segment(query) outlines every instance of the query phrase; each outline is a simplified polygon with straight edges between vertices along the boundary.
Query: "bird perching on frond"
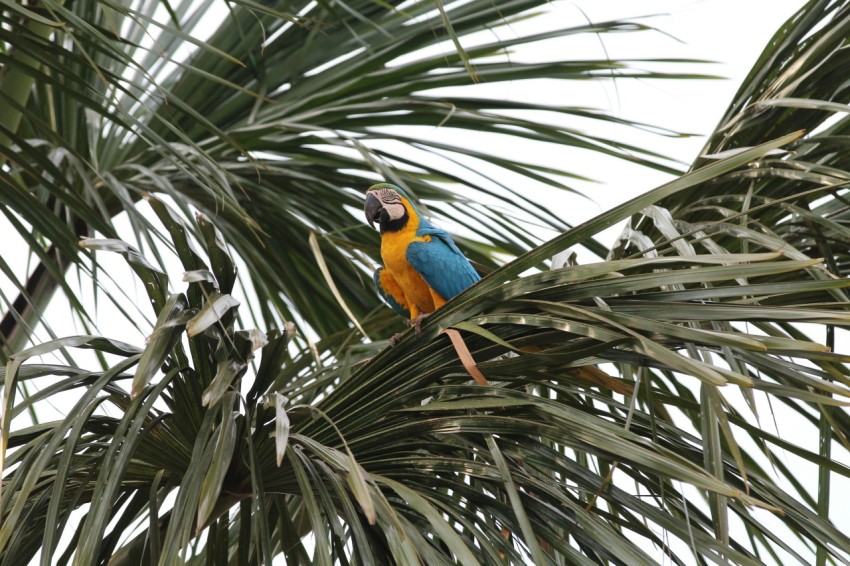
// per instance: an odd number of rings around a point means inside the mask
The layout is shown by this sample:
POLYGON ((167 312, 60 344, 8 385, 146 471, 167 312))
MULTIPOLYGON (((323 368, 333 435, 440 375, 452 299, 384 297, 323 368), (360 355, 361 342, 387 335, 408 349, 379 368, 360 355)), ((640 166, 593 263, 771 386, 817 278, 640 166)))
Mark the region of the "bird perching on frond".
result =
MULTIPOLYGON (((375 285, 382 299, 398 313, 408 318, 418 334, 423 319, 454 297, 478 281, 480 277, 469 261, 457 247, 448 233, 430 223, 419 211, 402 189, 395 185, 387 183, 379 183, 369 188, 366 194, 365 211, 367 219, 373 227, 377 222, 381 233, 381 255, 384 265, 374 272, 375 285)), ((398 334, 391 342, 397 342, 398 334)))

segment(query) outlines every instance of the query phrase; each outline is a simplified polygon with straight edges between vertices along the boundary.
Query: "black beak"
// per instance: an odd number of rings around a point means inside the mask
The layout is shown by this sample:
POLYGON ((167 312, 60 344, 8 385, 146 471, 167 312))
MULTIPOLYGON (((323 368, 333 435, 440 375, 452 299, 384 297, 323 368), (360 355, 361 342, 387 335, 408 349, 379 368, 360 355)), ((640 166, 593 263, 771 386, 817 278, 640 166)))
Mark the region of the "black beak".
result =
POLYGON ((380 221, 382 211, 384 210, 380 200, 371 193, 367 193, 366 197, 365 206, 364 208, 367 220, 374 229, 374 223, 380 221))

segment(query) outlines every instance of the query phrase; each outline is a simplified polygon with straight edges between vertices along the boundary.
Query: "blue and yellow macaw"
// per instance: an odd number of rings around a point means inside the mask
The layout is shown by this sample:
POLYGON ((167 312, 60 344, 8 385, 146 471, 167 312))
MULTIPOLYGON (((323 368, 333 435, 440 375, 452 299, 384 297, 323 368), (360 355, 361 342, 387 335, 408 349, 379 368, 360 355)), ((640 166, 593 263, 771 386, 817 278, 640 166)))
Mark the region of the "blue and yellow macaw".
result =
POLYGON ((409 318, 418 333, 421 322, 426 316, 479 280, 480 276, 455 244, 447 232, 432 225, 418 210, 400 187, 388 183, 379 183, 369 188, 366 194, 365 211, 368 222, 373 226, 378 221, 381 234, 381 255, 385 266, 375 270, 374 279, 377 290, 386 303, 401 315, 409 318))

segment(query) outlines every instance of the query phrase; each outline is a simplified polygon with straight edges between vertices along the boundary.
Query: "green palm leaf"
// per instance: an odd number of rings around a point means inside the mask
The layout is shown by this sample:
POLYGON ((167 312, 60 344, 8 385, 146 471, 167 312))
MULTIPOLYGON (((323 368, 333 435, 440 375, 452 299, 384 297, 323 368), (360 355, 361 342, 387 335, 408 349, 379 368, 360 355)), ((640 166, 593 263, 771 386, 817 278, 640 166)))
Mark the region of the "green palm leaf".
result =
MULTIPOLYGON (((565 34, 642 30, 630 23, 612 22, 530 36, 469 41, 475 31, 525 18, 540 2, 423 4, 345 3, 231 4, 226 23, 206 38, 198 31, 208 4, 75 2, 5 7, 0 113, 7 217, 38 259, 1 328, 12 358, 2 371, 0 558, 3 563, 80 564, 269 563, 282 554, 289 563, 690 563, 843 562, 850 554, 847 528, 830 520, 831 480, 848 478, 850 372, 834 337, 850 324, 845 288, 845 207, 843 38, 850 19, 849 3, 811 1, 778 32, 689 173, 576 227, 538 208, 528 193, 477 174, 492 167, 567 191, 571 176, 417 133, 424 126, 573 145, 665 169, 669 164, 652 152, 518 115, 527 109, 618 122, 595 112, 427 92, 480 81, 631 75, 627 62, 575 61, 529 64, 498 58, 503 50, 565 34), (357 216, 359 188, 380 177, 398 182, 470 233, 462 242, 471 258, 495 270, 389 349, 392 313, 377 306, 367 278, 378 242, 357 216), (64 273, 71 262, 107 301, 124 302, 103 280, 106 254, 118 253, 141 282, 152 307, 148 323, 128 314, 150 337, 143 347, 85 334, 22 347, 56 287, 73 298, 76 287, 64 273), (444 330, 457 330, 490 386, 476 386, 444 330), (608 259, 588 265, 552 265, 551 256, 581 244, 608 259), (602 231, 628 218, 623 237, 609 252, 593 240, 602 231), (560 235, 540 246, 524 221, 527 213, 560 235), (256 324, 269 331, 244 328, 236 298, 242 283, 256 324), (168 254, 179 258, 187 286, 176 287, 168 254), (333 286, 372 341, 363 339, 334 295, 333 286), (119 239, 118 213, 126 212, 134 238, 119 239), (92 349, 99 358, 79 364, 68 349, 92 349), (496 213, 472 203, 495 198, 506 210, 496 213), (40 422, 50 406, 68 407, 63 416, 40 422), (818 470, 817 478, 800 473, 800 462, 818 470)), ((71 300, 87 325, 96 323, 92 308, 71 300)))
MULTIPOLYGON (((76 563, 135 560, 144 554, 161 565, 225 552, 265 563, 281 551, 294 561, 309 552, 301 537, 313 533, 319 562, 361 560, 494 562, 528 556, 652 563, 642 540, 655 544, 658 552, 678 556, 669 540, 692 546, 699 555, 748 563, 758 559, 739 532, 718 537, 704 504, 680 484, 710 495, 762 534, 761 544, 796 554, 799 550, 763 533, 765 514, 783 517, 802 538, 839 552, 850 550, 850 539, 777 487, 769 472, 737 450, 732 429, 746 422, 725 401, 718 384, 732 383, 765 391, 781 400, 815 406, 850 404, 850 387, 826 381, 814 367, 790 379, 781 362, 787 356, 823 367, 843 361, 816 344, 791 337, 756 336, 736 331, 730 323, 777 325, 787 321, 850 324, 842 312, 798 303, 794 282, 762 286, 763 293, 786 298, 782 307, 758 305, 759 291, 738 286, 740 295, 705 305, 717 284, 820 269, 815 261, 783 261, 777 253, 636 259, 565 268, 502 282, 510 269, 496 272, 436 314, 422 333, 374 356, 374 346, 350 348, 345 355, 319 361, 309 349, 294 350, 274 331, 264 340, 235 329, 235 309, 219 310, 203 332, 190 333, 187 350, 169 337, 204 317, 211 291, 174 295, 163 307, 145 352, 89 338, 69 339, 22 352, 5 373, 7 390, 42 375, 70 375, 54 393, 86 386, 86 393, 62 422, 21 429, 9 435, 8 476, 0 503, 6 520, 0 534, 5 559, 24 561, 37 549, 55 549, 53 535, 44 541, 47 524, 64 524, 78 505, 91 502, 71 549, 76 563), (89 346, 129 357, 107 372, 88 373, 20 363, 59 346, 89 346), (699 414, 700 403, 674 371, 692 374, 712 393, 720 426, 714 451, 703 453, 699 438, 683 429, 681 418, 699 414), (438 330, 454 324, 467 332, 466 341, 493 386, 472 385, 448 340, 438 330), (129 396, 118 384, 137 363, 136 377, 163 363, 164 377, 129 396), (588 383, 584 367, 605 361, 616 363, 621 377, 588 383), (101 391, 122 410, 123 417, 91 420, 101 391), (706 328, 687 325, 689 305, 717 307, 706 328), (229 387, 251 386, 242 401, 234 390, 210 400, 203 391, 223 379, 229 387), (607 482, 606 468, 636 481, 637 493, 607 482), (727 352, 729 370, 709 363, 711 352, 727 352), (127 542, 127 535, 139 520, 146 532, 127 542), (209 529, 208 545, 194 544, 199 529, 209 529), (281 415, 286 415, 288 440, 280 447, 281 415), (669 314, 667 320, 643 315, 642 307, 669 314), (260 367, 249 368, 256 347, 262 352, 260 367), (159 507, 168 493, 177 491, 173 506, 159 507), (744 292, 756 300, 749 305, 736 301, 744 292), (685 285, 697 298, 681 302, 685 285), (108 461, 110 465, 88 468, 85 463, 108 461), (758 380, 743 367, 759 368, 758 380)), ((214 235, 200 242, 210 262, 187 247, 184 258, 211 275, 196 278, 190 289, 218 286, 214 235)), ((709 169, 719 176, 789 140, 780 140, 719 163, 709 169)), ((585 229, 594 232, 645 206, 646 197, 590 221, 585 229)), ((656 192, 655 199, 712 177, 697 171, 656 192)), ((34 402, 8 396, 4 413, 12 418, 34 402)), ((156 272, 146 271, 151 297, 159 296, 156 272)), ((811 291, 825 297, 837 286, 820 281, 811 291)), ((533 251, 513 265, 538 263, 533 251)), ((757 434, 765 447, 776 438, 757 434)))
MULTIPOLYGON (((436 95, 436 88, 473 85, 466 66, 473 65, 478 80, 490 83, 546 77, 577 81, 598 76, 645 76, 620 60, 566 60, 536 65, 511 60, 509 52, 524 45, 573 34, 642 31, 644 26, 615 21, 523 36, 501 32, 545 3, 538 0, 456 2, 444 6, 450 25, 432 3, 394 5, 373 1, 263 4, 242 1, 231 5, 212 34, 204 14, 223 10, 211 2, 162 3, 157 0, 64 3, 49 0, 30 11, 7 1, 8 26, 3 29, 5 77, 0 85, 0 145, 9 168, 2 171, 7 219, 27 241, 41 270, 27 278, 8 268, 21 292, 2 325, 7 352, 22 348, 54 290, 61 287, 84 324, 94 324, 61 273, 72 264, 97 286, 103 278, 94 253, 80 254, 73 241, 80 236, 118 237, 114 217, 127 213, 136 246, 163 265, 159 248, 163 235, 136 204, 148 192, 170 197, 188 219, 196 209, 213 219, 245 267, 246 282, 258 296, 262 320, 271 325, 290 319, 323 335, 346 329, 349 323, 309 250, 310 233, 320 233, 320 249, 345 302, 359 320, 378 305, 375 296, 363 286, 377 252, 377 237, 349 211, 361 207, 360 192, 380 177, 394 180, 476 235, 468 249, 473 259, 493 268, 497 254, 520 254, 539 240, 519 218, 523 211, 540 212, 527 193, 484 181, 470 169, 457 173, 457 159, 468 168, 480 162, 534 179, 542 191, 545 184, 566 191, 571 174, 410 133, 438 128, 575 146, 671 171, 668 161, 651 152, 570 128, 518 117, 517 110, 630 124, 602 113, 571 107, 546 107, 518 101, 502 102, 467 95, 436 95), (485 195, 505 207, 505 213, 479 207, 474 215, 464 214, 464 203, 485 195), (491 28, 489 39, 457 52, 450 43, 491 28), (481 230, 482 223, 501 226, 501 231, 481 230)), ((561 232, 569 224, 548 213, 540 218, 544 226, 561 232)))

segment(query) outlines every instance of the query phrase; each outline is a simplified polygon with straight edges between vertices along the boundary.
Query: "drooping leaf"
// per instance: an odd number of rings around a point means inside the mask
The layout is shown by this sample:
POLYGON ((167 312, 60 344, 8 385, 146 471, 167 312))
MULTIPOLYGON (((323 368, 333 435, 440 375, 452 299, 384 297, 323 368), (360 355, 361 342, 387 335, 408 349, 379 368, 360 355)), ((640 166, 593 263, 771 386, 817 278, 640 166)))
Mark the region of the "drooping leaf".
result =
POLYGON ((169 297, 159 314, 146 348, 143 352, 132 383, 131 392, 134 397, 138 395, 160 369, 168 357, 172 355, 174 347, 180 340, 186 325, 192 318, 194 314, 188 308, 186 297, 182 294, 174 294, 169 297))

